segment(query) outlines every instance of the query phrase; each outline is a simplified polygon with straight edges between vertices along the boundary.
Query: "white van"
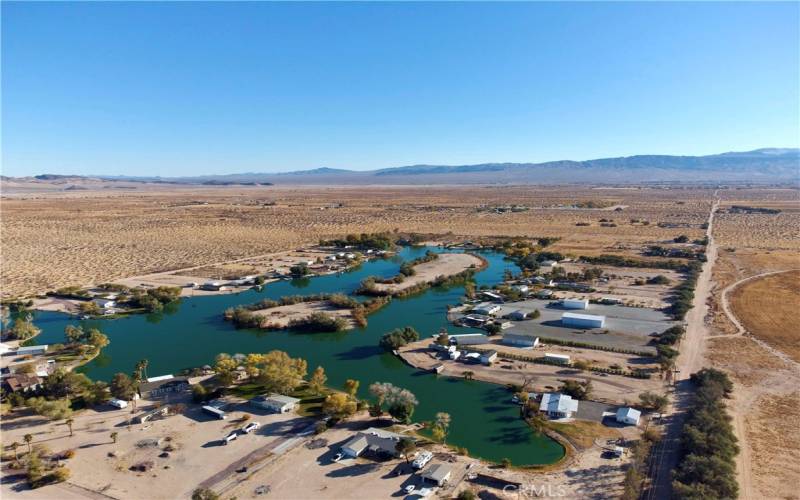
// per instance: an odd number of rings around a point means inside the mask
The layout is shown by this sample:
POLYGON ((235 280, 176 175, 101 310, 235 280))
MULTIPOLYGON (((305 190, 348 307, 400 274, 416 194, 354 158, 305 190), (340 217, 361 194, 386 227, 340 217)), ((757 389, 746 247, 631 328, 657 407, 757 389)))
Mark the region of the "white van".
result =
POLYGON ((231 442, 237 439, 238 435, 238 433, 234 431, 227 436, 223 439, 225 445, 229 444, 231 442))

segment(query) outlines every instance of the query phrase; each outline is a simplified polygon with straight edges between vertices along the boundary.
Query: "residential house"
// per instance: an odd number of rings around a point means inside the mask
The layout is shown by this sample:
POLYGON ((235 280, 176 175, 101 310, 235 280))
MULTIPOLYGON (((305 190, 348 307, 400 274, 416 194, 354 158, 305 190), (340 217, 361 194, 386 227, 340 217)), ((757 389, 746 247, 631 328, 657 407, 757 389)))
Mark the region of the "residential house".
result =
POLYGON ((347 456, 353 458, 360 456, 365 452, 379 457, 384 456, 395 457, 399 456, 396 447, 398 442, 402 439, 408 437, 399 434, 375 428, 370 428, 362 432, 357 433, 341 447, 342 453, 347 456))
POLYGON ((274 413, 286 413, 295 409, 300 400, 300 399, 278 394, 272 394, 268 395, 261 395, 251 399, 249 402, 253 406, 270 411, 274 413))
POLYGON ((641 415, 640 411, 630 407, 622 407, 617 410, 616 415, 616 422, 624 424, 638 426, 641 415))
POLYGON ((570 418, 578 409, 578 401, 572 399, 572 397, 568 395, 559 393, 544 393, 540 403, 539 411, 546 413, 550 418, 570 418))
POLYGON ((3 382, 9 391, 14 393, 19 392, 24 393, 38 389, 41 385, 43 381, 42 378, 34 374, 25 374, 19 373, 6 377, 3 382))
POLYGON ((421 476, 424 480, 432 482, 441 487, 442 486, 449 481, 452 473, 452 465, 441 463, 431 465, 422 472, 421 476))
POLYGON ((144 399, 156 399, 190 390, 190 385, 188 381, 188 377, 182 376, 165 375, 163 376, 153 377, 149 378, 139 386, 139 395, 144 399))

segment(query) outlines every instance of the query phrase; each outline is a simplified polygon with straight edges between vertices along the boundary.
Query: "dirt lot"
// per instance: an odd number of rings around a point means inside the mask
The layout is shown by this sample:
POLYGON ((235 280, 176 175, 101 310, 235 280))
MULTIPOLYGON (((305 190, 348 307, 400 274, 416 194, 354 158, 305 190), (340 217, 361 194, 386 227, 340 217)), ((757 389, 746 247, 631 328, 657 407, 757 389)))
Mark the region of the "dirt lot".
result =
MULTIPOLYGON (((62 422, 52 423, 36 416, 22 416, 4 417, 2 425, 4 445, 14 441, 22 443, 24 434, 33 434, 33 445, 44 444, 54 453, 73 448, 77 454, 65 464, 72 471, 71 484, 87 490, 86 495, 90 498, 98 497, 94 492, 116 498, 151 499, 188 498, 196 486, 202 481, 235 473, 236 464, 244 458, 260 454, 269 455, 269 449, 307 420, 293 414, 269 415, 243 405, 239 411, 230 411, 228 420, 210 419, 195 405, 191 405, 187 413, 128 427, 129 410, 85 411, 74 416, 73 438, 62 422), (228 446, 221 445, 219 439, 245 424, 237 420, 244 414, 252 415, 250 421, 259 421, 263 427, 250 434, 241 436, 228 446), (152 461, 152 468, 146 472, 134 472, 129 467, 152 461), (118 432, 118 438, 115 444, 110 436, 111 432, 118 432)), ((62 488, 46 487, 32 492, 25 492, 29 498, 62 499, 62 488)), ((4 470, 3 497, 9 496, 21 486, 24 493, 24 485, 7 476, 8 472, 4 470)))
POLYGON ((463 253, 441 253, 438 258, 432 261, 419 264, 413 267, 417 274, 405 278, 402 283, 392 284, 376 284, 375 288, 379 290, 387 290, 393 292, 401 291, 421 283, 426 283, 432 281, 439 276, 451 276, 459 273, 467 269, 471 266, 479 267, 482 263, 480 259, 474 255, 463 253))
MULTIPOLYGON (((592 399, 622 404, 637 401, 640 393, 647 391, 662 392, 665 383, 657 375, 650 379, 637 379, 615 375, 603 375, 593 372, 514 360, 503 361, 502 353, 492 366, 439 359, 433 350, 426 348, 431 340, 427 339, 402 347, 399 351, 406 362, 422 370, 429 371, 436 365, 441 363, 444 367, 442 375, 461 378, 465 371, 472 371, 475 379, 501 384, 522 384, 526 378, 533 378, 533 390, 541 392, 556 389, 567 379, 592 382, 593 393, 592 399)), ((583 350, 579 356, 575 350, 568 351, 579 359, 594 359, 609 362, 612 356, 625 356, 617 353, 602 353, 598 351, 583 350)), ((515 351, 529 354, 533 351, 493 344, 480 346, 501 351, 515 351)), ((568 353, 567 349, 552 349, 548 346, 547 351, 568 353)), ((627 362, 636 362, 631 355, 627 362)))
MULTIPOLYGON (((723 224, 716 227, 715 236, 737 247, 722 250, 714 271, 715 288, 711 304, 713 337, 708 342, 708 357, 712 366, 726 370, 735 382, 734 396, 729 405, 741 451, 737 459, 737 469, 742 498, 798 498, 794 483, 800 474, 800 435, 797 424, 800 419, 800 366, 797 362, 796 338, 791 343, 799 297, 797 290, 797 273, 780 274, 739 282, 760 274, 800 268, 796 250, 790 250, 797 241, 776 241, 770 235, 783 234, 782 238, 789 237, 789 233, 774 232, 777 218, 759 215, 767 227, 756 230, 752 227, 723 224), (723 297, 726 292, 729 300, 729 311, 725 312, 723 297), (744 327, 744 334, 730 318, 728 312, 744 327)), ((765 206, 762 202, 755 205, 750 198, 736 204, 765 206)), ((730 218, 752 216, 740 214, 723 214, 730 218)))
POLYGON ((356 325, 352 317, 351 309, 342 309, 333 307, 324 302, 301 302, 301 303, 254 311, 256 315, 267 317, 271 325, 280 328, 288 327, 289 323, 293 320, 303 319, 316 312, 323 312, 335 317, 341 317, 347 320, 349 324, 348 328, 354 328, 356 325))
POLYGON ((800 362, 800 330, 797 325, 797 315, 800 310, 800 270, 762 277, 746 283, 736 288, 731 294, 730 301, 736 315, 747 330, 774 347, 790 355, 795 361, 800 362))
POLYGON ((83 285, 192 267, 212 266, 234 260, 295 249, 322 239, 352 233, 393 230, 474 236, 508 235, 561 237, 551 249, 574 254, 639 253, 644 246, 686 234, 692 238, 700 237, 710 198, 709 190, 673 189, 625 189, 558 187, 384 187, 332 188, 310 187, 224 187, 142 191, 137 189, 121 191, 104 190, 5 195, 0 200, 3 258, 0 269, 3 297, 33 294, 69 285, 83 285), (628 206, 621 211, 557 208, 561 205, 594 200, 628 206), (484 207, 519 203, 530 209, 509 214, 486 211, 484 207), (613 226, 600 226, 600 218, 614 219, 613 226))

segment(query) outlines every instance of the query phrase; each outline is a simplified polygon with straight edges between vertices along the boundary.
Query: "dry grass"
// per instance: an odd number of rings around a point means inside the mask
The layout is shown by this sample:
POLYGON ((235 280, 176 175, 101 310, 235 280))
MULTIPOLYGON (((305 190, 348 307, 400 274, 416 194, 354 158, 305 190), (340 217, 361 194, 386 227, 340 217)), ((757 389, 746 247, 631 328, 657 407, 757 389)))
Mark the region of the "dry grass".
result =
POLYGON ((800 270, 765 277, 748 282, 736 288, 731 295, 731 302, 734 312, 749 332, 792 357, 796 361, 800 362, 800 331, 797 327, 797 313, 800 308, 800 270))
POLYGON ((128 192, 110 195, 108 190, 5 197, 0 202, 3 255, 1 272, 3 296, 29 295, 68 285, 83 285, 145 274, 202 265, 214 266, 227 261, 291 249, 326 238, 351 233, 398 230, 439 234, 450 232, 461 235, 561 236, 554 249, 567 252, 596 254, 602 252, 637 253, 646 245, 664 241, 684 233, 693 238, 701 236, 711 194, 709 190, 552 188, 518 187, 367 187, 350 188, 230 187, 128 192), (622 212, 598 210, 566 210, 551 207, 587 200, 601 200, 628 205, 622 212), (500 214, 487 212, 481 207, 520 203, 534 208, 524 212, 500 214), (618 227, 600 227, 599 218, 613 218, 618 227), (649 225, 630 223, 631 219, 649 220, 649 225), (343 208, 327 208, 333 203, 342 203, 343 208), (574 226, 579 222, 590 222, 591 226, 574 226), (657 227, 660 222, 676 227, 657 227))
POLYGON ((577 420, 568 423, 554 422, 548 422, 547 426, 565 437, 575 446, 580 450, 584 450, 592 447, 597 439, 614 439, 620 437, 620 432, 613 428, 607 427, 598 422, 577 420))

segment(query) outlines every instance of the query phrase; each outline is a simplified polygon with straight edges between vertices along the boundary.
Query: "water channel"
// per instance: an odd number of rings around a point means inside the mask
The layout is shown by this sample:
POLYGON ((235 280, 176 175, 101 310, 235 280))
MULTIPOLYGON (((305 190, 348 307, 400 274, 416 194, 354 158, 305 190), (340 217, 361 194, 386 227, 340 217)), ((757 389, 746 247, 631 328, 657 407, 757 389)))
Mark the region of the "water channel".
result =
MULTIPOLYGON (((211 364, 219 352, 234 353, 266 352, 277 349, 307 360, 310 373, 317 366, 324 366, 330 386, 340 387, 348 377, 361 381, 359 397, 368 398, 368 385, 376 381, 387 382, 411 390, 420 401, 413 418, 417 421, 431 420, 436 412, 447 412, 453 418, 448 443, 467 448, 471 455, 498 462, 506 457, 516 465, 550 464, 564 456, 563 446, 545 436, 534 434, 519 416, 518 407, 509 403, 510 395, 504 386, 439 376, 413 369, 378 346, 379 336, 397 327, 411 325, 425 338, 448 326, 445 306, 458 303, 464 292, 462 287, 435 289, 404 299, 396 299, 379 311, 369 316, 367 327, 336 333, 300 333, 285 331, 238 330, 222 319, 222 313, 226 308, 259 300, 297 294, 352 292, 363 278, 372 275, 388 277, 396 274, 403 259, 413 259, 434 248, 402 248, 395 259, 369 261, 349 272, 306 279, 269 283, 261 291, 251 290, 235 294, 185 298, 159 314, 134 315, 118 319, 82 321, 62 313, 36 312, 33 319, 42 332, 33 343, 50 344, 64 342, 64 329, 67 324, 81 324, 86 328, 97 327, 109 337, 110 343, 97 358, 79 369, 93 379, 108 380, 117 372, 130 373, 138 359, 149 359, 148 374, 152 376, 177 372, 184 368, 211 364)), ((497 253, 484 252, 490 266, 475 275, 477 285, 491 285, 500 282, 506 269, 517 271, 516 266, 497 253)))

